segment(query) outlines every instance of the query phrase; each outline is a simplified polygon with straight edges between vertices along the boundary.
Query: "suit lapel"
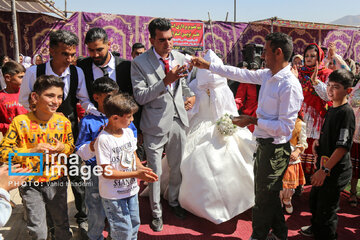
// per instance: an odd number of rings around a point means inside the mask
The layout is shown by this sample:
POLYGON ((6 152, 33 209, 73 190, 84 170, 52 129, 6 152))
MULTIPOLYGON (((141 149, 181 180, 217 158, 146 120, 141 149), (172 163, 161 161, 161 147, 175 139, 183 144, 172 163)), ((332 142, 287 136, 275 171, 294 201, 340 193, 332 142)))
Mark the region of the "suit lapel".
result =
MULTIPOLYGON (((156 56, 153 51, 153 46, 148 52, 148 59, 155 71, 158 76, 161 80, 165 78, 166 75, 165 74, 164 70, 156 56)), ((172 92, 171 90, 168 86, 167 89, 167 90, 169 94, 173 97, 176 90, 176 88, 172 92)), ((177 87, 178 83, 176 83, 176 85, 177 87)))
MULTIPOLYGON (((179 79, 175 81, 175 85, 173 91, 173 95, 175 96, 178 90, 180 83, 181 79, 179 79)), ((172 55, 172 60, 173 58, 175 62, 176 61, 175 54, 174 56, 173 52, 169 53, 172 55)), ((180 64, 179 62, 176 64, 180 64)))
POLYGON ((153 51, 153 48, 150 48, 148 52, 148 59, 154 69, 156 73, 159 77, 159 79, 164 79, 165 77, 165 73, 159 61, 153 51))

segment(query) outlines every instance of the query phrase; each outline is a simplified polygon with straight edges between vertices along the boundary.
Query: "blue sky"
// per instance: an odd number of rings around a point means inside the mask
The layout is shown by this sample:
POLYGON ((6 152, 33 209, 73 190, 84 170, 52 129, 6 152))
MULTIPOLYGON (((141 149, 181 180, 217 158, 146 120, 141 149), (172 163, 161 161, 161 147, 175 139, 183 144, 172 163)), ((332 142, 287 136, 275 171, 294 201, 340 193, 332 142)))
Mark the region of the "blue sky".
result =
MULTIPOLYGON (((228 11, 229 13, 228 21, 234 20, 234 0, 170 0, 166 1, 162 0, 67 0, 67 8, 71 11, 98 12, 131 15, 135 15, 159 17, 166 17, 190 19, 208 20, 208 11, 212 20, 217 20, 224 21, 228 11)), ((237 0, 236 9, 237 14, 236 21, 245 22, 259 20, 276 16, 284 19, 326 23, 330 22, 347 15, 360 15, 359 4, 359 0, 330 0, 324 1, 304 0, 300 1, 288 0, 237 0)), ((64 0, 55 0, 55 6, 62 10, 64 9, 64 0)))

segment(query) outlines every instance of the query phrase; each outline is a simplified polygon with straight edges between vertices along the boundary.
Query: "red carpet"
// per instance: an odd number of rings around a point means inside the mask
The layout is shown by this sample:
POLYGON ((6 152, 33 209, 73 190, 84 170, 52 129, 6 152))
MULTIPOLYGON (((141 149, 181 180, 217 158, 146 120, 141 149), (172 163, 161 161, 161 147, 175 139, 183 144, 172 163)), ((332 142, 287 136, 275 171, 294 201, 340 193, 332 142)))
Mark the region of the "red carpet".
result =
MULTIPOLYGON (((177 218, 172 214, 166 201, 162 201, 163 209, 164 228, 162 232, 158 233, 152 231, 149 226, 151 218, 151 213, 148 198, 139 197, 140 205, 141 224, 138 236, 138 240, 226 240, 237 240, 241 239, 245 240, 249 239, 252 231, 251 222, 251 209, 226 222, 219 225, 216 225, 206 220, 193 215, 189 213, 185 220, 181 220, 177 218)), ((360 239, 360 207, 355 208, 351 208, 347 202, 347 194, 342 194, 340 202, 340 209, 338 213, 339 218, 338 231, 338 240, 351 240, 360 239)), ((295 197, 293 201, 294 211, 292 215, 286 215, 287 223, 289 230, 288 239, 299 240, 312 239, 303 236, 298 232, 301 226, 310 225, 310 215, 308 203, 310 187, 306 187, 301 197, 295 197)))

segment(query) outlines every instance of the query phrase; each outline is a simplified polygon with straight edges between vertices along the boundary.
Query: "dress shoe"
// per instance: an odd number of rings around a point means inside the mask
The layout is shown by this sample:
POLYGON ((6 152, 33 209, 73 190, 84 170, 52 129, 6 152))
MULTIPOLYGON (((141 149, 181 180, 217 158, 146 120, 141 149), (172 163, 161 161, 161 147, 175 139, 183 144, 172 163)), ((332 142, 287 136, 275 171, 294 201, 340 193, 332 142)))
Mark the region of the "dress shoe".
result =
POLYGON ((314 237, 313 231, 312 230, 312 226, 310 225, 311 226, 307 226, 301 227, 300 232, 302 235, 309 237, 314 237))
POLYGON ((185 219, 186 215, 186 210, 184 209, 179 205, 178 206, 172 207, 171 206, 172 211, 175 215, 177 217, 181 219, 185 219))
POLYGON ((159 218, 153 218, 150 224, 150 227, 153 231, 158 232, 162 231, 163 229, 163 221, 161 217, 159 218))

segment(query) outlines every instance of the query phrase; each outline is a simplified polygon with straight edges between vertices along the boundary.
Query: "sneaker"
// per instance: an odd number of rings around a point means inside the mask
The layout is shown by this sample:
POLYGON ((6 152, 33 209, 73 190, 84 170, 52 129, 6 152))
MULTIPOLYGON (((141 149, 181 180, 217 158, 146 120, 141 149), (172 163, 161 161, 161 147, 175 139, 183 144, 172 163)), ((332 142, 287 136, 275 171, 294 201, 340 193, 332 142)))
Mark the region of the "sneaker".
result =
POLYGON ((161 217, 159 218, 153 218, 150 224, 150 227, 153 231, 158 232, 162 231, 163 229, 163 221, 161 217))
POLYGON ((301 227, 300 232, 302 235, 309 237, 314 237, 313 230, 312 232, 312 227, 311 225, 309 226, 305 226, 301 227))
POLYGON ((350 190, 350 193, 349 200, 348 200, 351 207, 355 207, 353 208, 357 207, 358 202, 357 201, 357 192, 354 192, 350 190))
POLYGON ((85 221, 78 224, 79 229, 84 230, 87 232, 88 230, 88 225, 87 221, 85 221))
POLYGON ((288 214, 292 214, 293 212, 293 205, 292 207, 291 201, 283 201, 283 204, 285 208, 285 210, 288 214))
POLYGON ((79 229, 79 233, 82 240, 85 240, 89 239, 87 235, 88 229, 88 225, 87 221, 85 221, 78 224, 79 229))
POLYGON ((282 240, 276 236, 272 231, 267 237, 266 240, 282 240))

